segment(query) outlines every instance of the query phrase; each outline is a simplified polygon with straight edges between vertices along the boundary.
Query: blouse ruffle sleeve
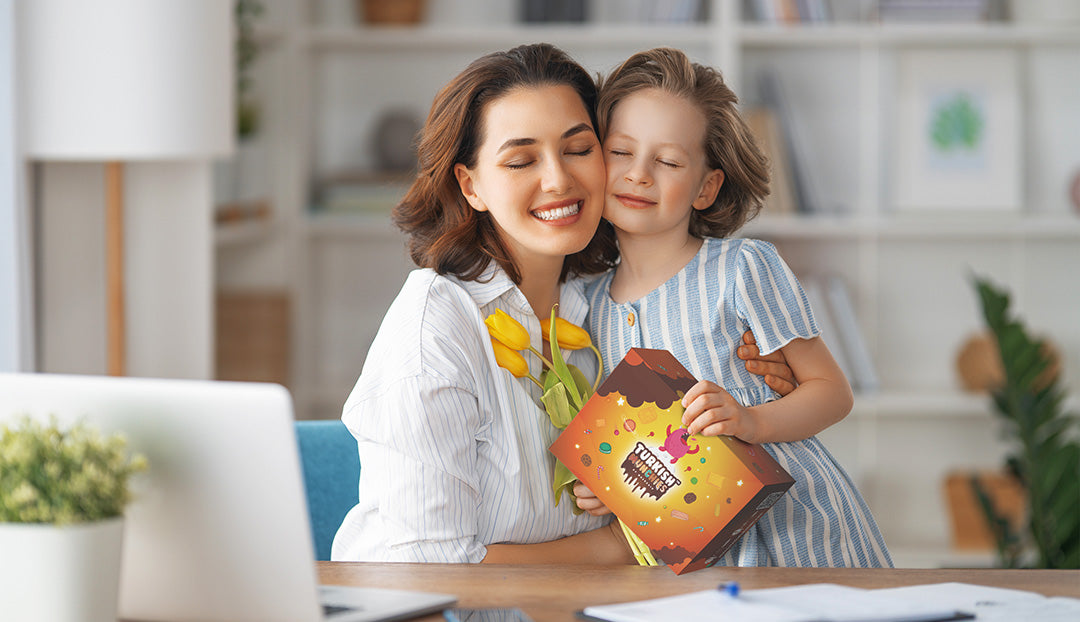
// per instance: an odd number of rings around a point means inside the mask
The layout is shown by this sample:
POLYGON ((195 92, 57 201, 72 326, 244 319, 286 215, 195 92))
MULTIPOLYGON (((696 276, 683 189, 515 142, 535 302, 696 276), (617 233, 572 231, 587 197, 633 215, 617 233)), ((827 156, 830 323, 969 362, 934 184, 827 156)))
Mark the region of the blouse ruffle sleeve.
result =
POLYGON ((820 333, 802 286, 771 243, 758 240, 746 239, 741 243, 734 295, 737 314, 745 321, 752 331, 762 354, 768 354, 781 348, 796 338, 810 339, 820 333))

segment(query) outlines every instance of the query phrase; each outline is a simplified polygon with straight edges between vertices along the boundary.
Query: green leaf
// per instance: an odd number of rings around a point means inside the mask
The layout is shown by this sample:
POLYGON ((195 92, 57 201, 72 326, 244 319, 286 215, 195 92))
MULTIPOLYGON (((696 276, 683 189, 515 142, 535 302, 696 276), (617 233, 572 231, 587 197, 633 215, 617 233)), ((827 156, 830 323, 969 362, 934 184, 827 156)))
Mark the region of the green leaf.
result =
POLYGON ((558 506, 563 494, 564 490, 571 503, 571 508, 574 514, 579 516, 583 511, 576 505, 576 497, 573 493, 573 486, 577 479, 569 469, 560 461, 556 459, 553 477, 553 490, 555 497, 555 505, 558 506))
POLYGON ((551 309, 549 336, 549 341, 552 357, 552 370, 565 385, 570 402, 574 407, 574 413, 580 410, 584 402, 577 390, 575 382, 563 358, 558 344, 556 327, 557 309, 557 304, 551 309))
POLYGON ((561 383, 556 383, 541 396, 541 401, 544 405, 552 424, 557 428, 561 430, 565 428, 572 420, 577 411, 576 409, 572 410, 569 403, 565 386, 561 383))
POLYGON ((587 400, 591 395, 592 391, 592 386, 591 384, 580 369, 573 365, 569 365, 567 366, 574 381, 578 392, 583 398, 583 402, 587 400))

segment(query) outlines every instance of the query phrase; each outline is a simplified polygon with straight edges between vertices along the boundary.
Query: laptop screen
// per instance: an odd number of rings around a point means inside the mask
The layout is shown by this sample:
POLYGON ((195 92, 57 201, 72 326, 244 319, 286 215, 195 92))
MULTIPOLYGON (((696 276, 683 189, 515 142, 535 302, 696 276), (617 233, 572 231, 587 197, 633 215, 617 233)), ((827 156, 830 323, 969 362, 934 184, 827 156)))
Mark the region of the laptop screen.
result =
POLYGON ((287 389, 273 384, 29 374, 0 374, 0 421, 26 414, 43 419, 54 414, 63 425, 82 418, 105 433, 124 432, 133 451, 146 454, 150 468, 134 478, 134 500, 126 512, 119 615, 127 620, 288 621, 321 620, 315 565, 295 435, 292 402, 287 389))

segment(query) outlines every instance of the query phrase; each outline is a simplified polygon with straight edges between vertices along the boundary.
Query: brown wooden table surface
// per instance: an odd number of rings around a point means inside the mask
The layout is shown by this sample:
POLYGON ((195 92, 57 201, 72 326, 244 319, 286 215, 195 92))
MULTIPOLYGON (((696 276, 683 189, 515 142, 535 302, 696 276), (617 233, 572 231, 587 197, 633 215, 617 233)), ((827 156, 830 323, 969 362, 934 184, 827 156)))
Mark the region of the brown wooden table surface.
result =
MULTIPOLYGON (((880 588, 946 582, 960 582, 1032 591, 1049 596, 1067 596, 1080 598, 1080 571, 972 569, 894 569, 710 568, 678 576, 666 567, 559 565, 396 564, 385 563, 318 562, 320 583, 329 584, 394 588, 449 593, 458 596, 458 606, 471 608, 518 607, 537 622, 575 620, 574 612, 588 606, 668 596, 714 588, 722 582, 738 581, 743 590, 814 583, 833 583, 863 588, 880 588)), ((443 620, 441 614, 420 618, 425 621, 443 620)))

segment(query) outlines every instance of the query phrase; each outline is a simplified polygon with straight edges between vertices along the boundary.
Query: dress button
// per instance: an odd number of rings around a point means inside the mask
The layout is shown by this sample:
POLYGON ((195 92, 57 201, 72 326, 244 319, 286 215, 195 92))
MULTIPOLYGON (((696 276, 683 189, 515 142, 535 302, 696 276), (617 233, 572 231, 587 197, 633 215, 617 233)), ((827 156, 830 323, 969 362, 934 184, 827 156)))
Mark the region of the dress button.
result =
POLYGON ((633 327, 635 323, 635 316, 632 312, 628 314, 628 318, 627 319, 629 327, 633 327))

